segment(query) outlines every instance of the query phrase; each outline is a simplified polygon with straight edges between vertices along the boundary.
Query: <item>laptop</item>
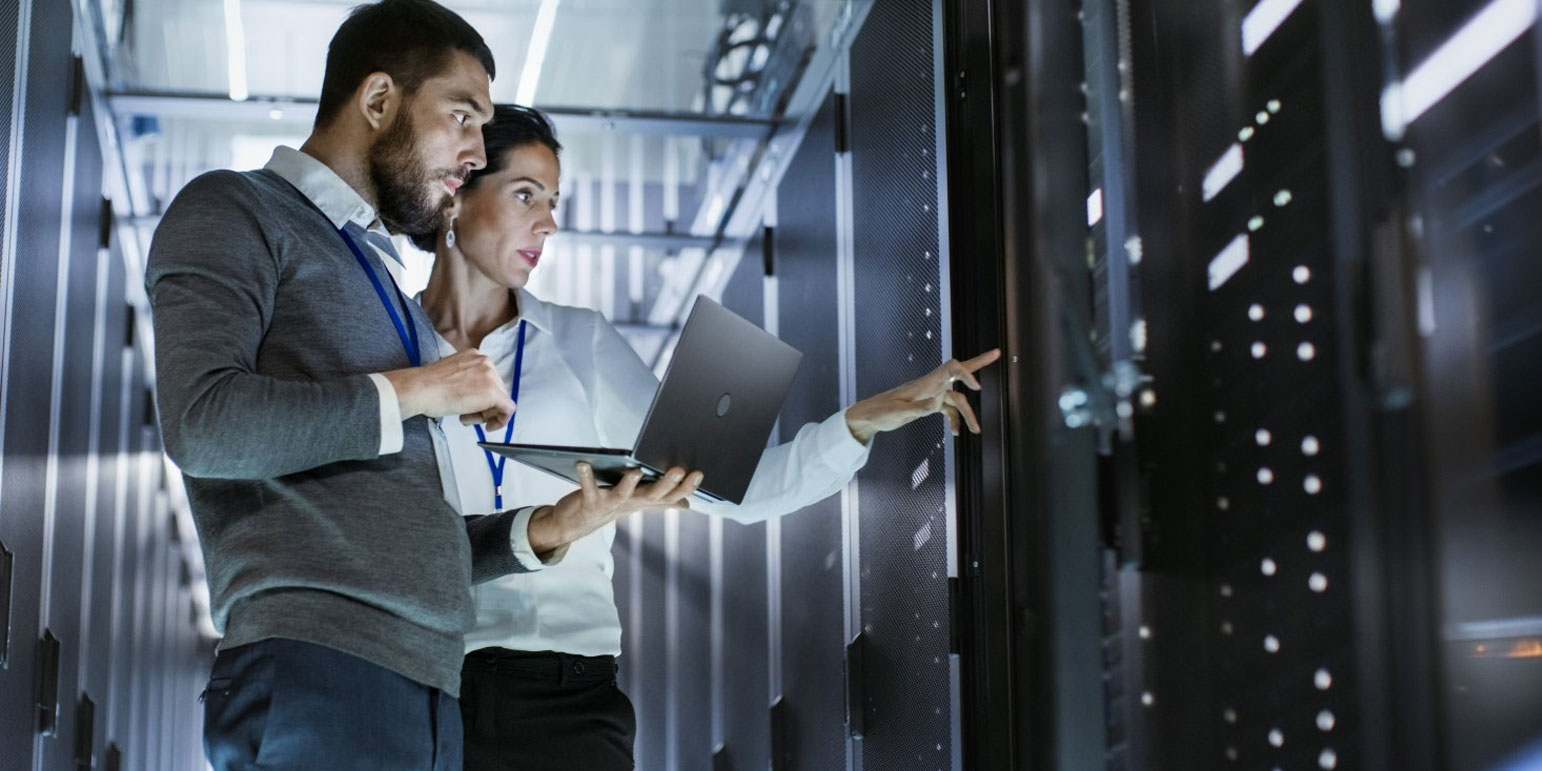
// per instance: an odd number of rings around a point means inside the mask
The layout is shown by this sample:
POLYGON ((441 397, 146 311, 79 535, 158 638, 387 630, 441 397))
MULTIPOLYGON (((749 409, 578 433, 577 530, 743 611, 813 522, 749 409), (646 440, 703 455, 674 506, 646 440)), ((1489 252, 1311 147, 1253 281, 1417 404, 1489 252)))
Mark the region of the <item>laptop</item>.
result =
POLYGON ((577 483, 576 462, 589 462, 599 483, 613 485, 630 469, 643 468, 645 480, 655 479, 674 466, 703 472, 703 482, 696 494, 707 501, 741 503, 802 359, 802 353, 716 302, 699 296, 688 318, 671 361, 645 419, 633 448, 598 448, 483 442, 480 447, 577 483))

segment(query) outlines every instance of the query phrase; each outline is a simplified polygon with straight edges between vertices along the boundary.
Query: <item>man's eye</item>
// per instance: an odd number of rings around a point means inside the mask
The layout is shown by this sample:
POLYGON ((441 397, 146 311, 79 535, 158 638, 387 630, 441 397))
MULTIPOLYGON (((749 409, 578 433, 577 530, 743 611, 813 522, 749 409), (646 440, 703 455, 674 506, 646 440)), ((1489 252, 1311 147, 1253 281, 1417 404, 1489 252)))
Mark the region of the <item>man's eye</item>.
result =
POLYGON ((463 114, 456 114, 455 117, 456 122, 461 125, 465 125, 470 116, 463 114))

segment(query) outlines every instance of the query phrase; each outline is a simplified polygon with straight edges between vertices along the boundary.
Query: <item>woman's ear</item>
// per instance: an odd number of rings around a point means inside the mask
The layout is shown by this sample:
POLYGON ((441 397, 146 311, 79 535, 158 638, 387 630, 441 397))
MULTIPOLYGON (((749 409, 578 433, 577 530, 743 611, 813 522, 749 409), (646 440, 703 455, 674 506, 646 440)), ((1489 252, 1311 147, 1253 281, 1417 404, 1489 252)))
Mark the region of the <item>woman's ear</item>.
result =
POLYGON ((448 227, 453 220, 460 215, 461 209, 462 197, 464 194, 464 187, 449 198, 441 211, 441 223, 442 227, 448 227))

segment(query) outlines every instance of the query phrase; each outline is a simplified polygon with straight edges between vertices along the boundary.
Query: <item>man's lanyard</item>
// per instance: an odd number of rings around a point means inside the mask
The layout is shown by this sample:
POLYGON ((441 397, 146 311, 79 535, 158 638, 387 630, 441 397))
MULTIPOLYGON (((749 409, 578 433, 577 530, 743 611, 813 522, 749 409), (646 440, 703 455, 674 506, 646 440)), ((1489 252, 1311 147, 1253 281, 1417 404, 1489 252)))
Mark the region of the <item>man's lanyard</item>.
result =
MULTIPOLYGON (((492 476, 495 498, 495 511, 502 510, 501 488, 504 472, 504 467, 507 457, 500 455, 495 458, 494 453, 484 448, 484 454, 492 476)), ((522 372, 522 362, 525 343, 526 325, 523 319, 518 326, 518 336, 511 391, 511 400, 517 404, 522 372)), ((505 431, 503 443, 507 445, 511 442, 515 419, 518 412, 511 416, 505 431)), ((481 425, 477 423, 474 427, 480 442, 488 442, 481 425)))
POLYGON ((368 276, 382 304, 391 318, 409 360, 414 367, 422 366, 418 332, 407 306, 407 301, 396 284, 394 279, 387 270, 387 276, 401 306, 400 313, 389 297, 382 282, 359 247, 344 229, 339 229, 338 233, 353 253, 361 267, 368 276))

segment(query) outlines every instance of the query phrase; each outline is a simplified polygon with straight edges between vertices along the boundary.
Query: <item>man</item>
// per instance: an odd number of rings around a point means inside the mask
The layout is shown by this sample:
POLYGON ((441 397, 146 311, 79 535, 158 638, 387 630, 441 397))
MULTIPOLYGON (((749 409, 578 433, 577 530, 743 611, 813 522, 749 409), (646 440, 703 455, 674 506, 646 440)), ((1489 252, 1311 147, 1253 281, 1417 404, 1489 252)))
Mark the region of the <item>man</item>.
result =
POLYGON ((656 484, 639 487, 635 475, 610 490, 592 484, 556 503, 463 520, 444 497, 456 489, 437 469, 444 436, 435 418, 459 416, 501 428, 515 409, 487 358, 475 351, 438 359, 432 325, 395 287, 389 233, 423 230, 470 171, 485 164, 480 130, 491 114, 492 57, 481 37, 458 16, 429 0, 387 0, 355 9, 331 41, 315 130, 299 151, 280 147, 263 171, 208 173, 189 183, 168 209, 156 234, 145 276, 156 327, 158 401, 167 453, 182 467, 207 564, 216 623, 225 633, 205 697, 205 747, 214 768, 460 769, 461 729, 457 702, 464 634, 474 618, 468 585, 551 560, 569 543, 631 511, 673 504, 693 492, 700 476, 676 469, 656 484))

